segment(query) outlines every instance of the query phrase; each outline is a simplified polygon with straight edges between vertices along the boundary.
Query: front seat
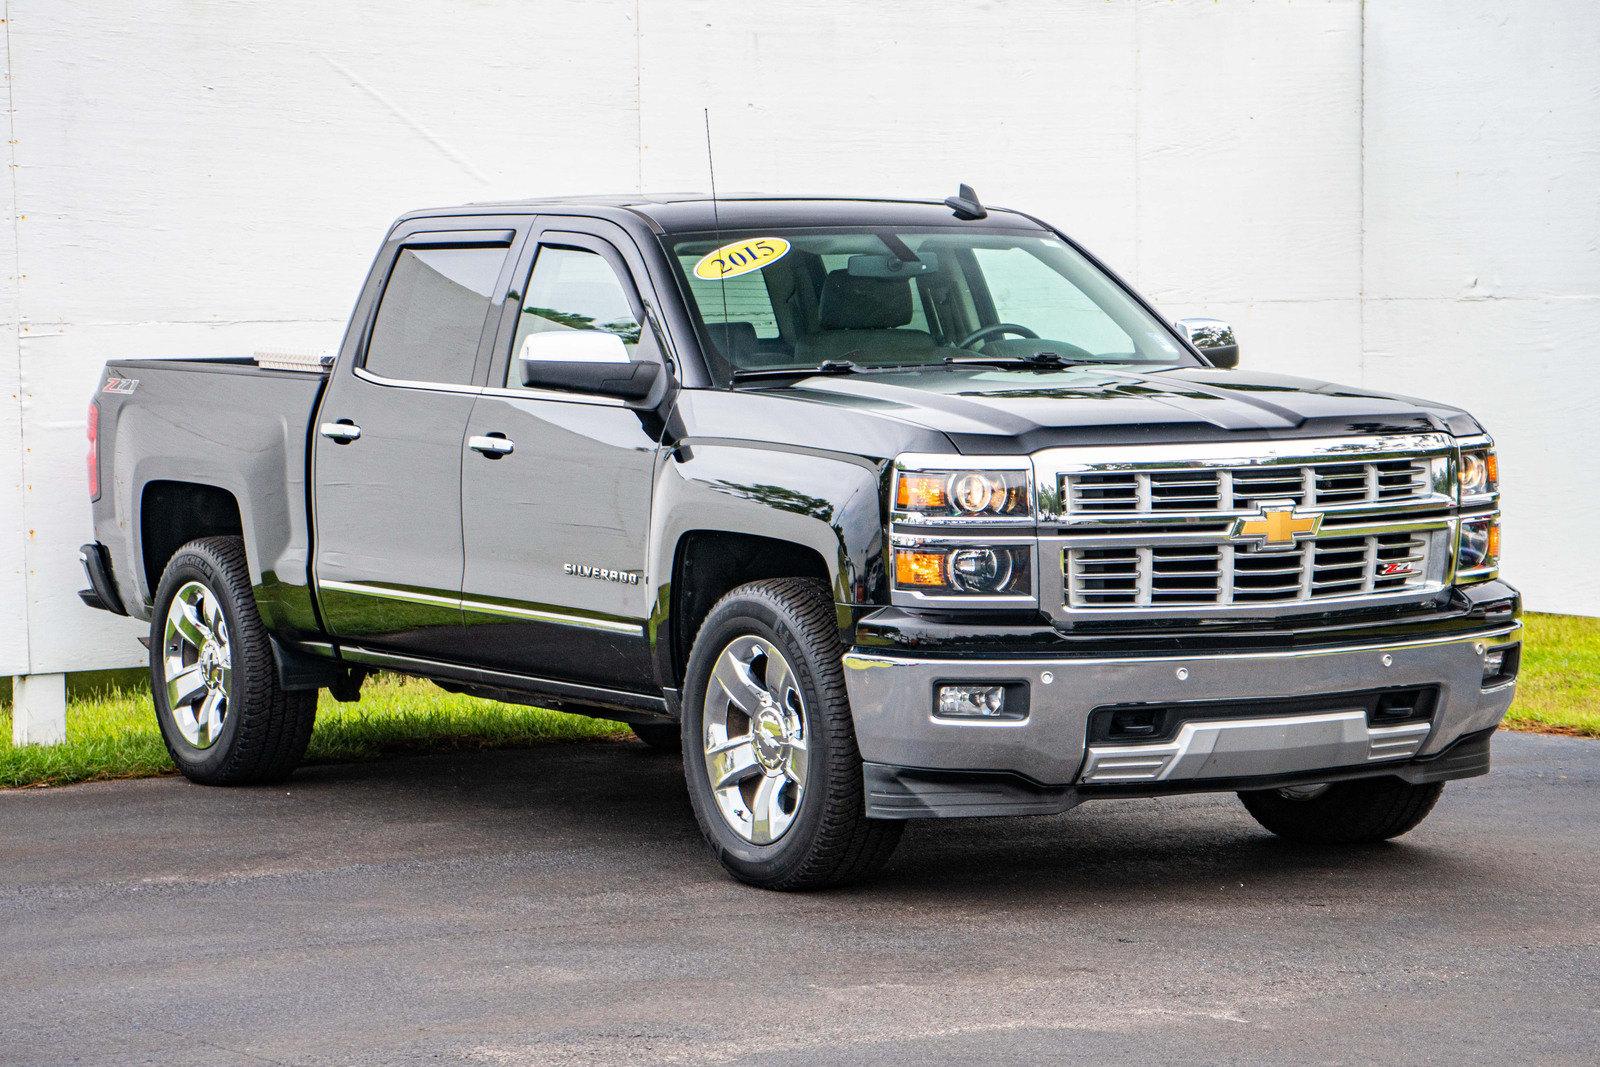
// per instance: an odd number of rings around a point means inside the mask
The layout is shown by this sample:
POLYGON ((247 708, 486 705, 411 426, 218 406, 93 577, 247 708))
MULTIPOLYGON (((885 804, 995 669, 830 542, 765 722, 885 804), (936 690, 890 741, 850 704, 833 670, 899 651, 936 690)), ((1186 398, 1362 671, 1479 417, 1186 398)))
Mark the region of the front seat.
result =
POLYGON ((819 305, 819 331, 799 338, 795 346, 795 362, 815 365, 829 359, 850 360, 865 364, 909 362, 937 347, 926 331, 903 329, 913 317, 913 298, 910 278, 880 278, 851 275, 846 269, 832 271, 824 279, 819 305))

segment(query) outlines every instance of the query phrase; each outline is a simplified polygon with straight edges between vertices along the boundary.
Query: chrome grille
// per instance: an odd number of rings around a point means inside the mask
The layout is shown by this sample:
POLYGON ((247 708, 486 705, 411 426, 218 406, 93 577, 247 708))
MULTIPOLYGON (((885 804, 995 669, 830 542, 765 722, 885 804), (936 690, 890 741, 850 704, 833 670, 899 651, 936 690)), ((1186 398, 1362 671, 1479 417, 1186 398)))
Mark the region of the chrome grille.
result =
POLYGON ((1065 548, 1063 558, 1066 605, 1075 609, 1207 606, 1242 606, 1393 593, 1426 588, 1432 533, 1412 531, 1341 537, 1335 529, 1329 535, 1299 543, 1292 551, 1268 551, 1251 544, 1214 543, 1065 548))
POLYGON ((1427 499, 1431 494, 1429 458, 1419 456, 1359 462, 1261 465, 1224 468, 1153 470, 1102 470, 1062 474, 1062 495, 1068 515, 1089 518, 1106 516, 1249 511, 1268 501, 1289 501, 1298 506, 1323 508, 1339 505, 1386 504, 1427 499))

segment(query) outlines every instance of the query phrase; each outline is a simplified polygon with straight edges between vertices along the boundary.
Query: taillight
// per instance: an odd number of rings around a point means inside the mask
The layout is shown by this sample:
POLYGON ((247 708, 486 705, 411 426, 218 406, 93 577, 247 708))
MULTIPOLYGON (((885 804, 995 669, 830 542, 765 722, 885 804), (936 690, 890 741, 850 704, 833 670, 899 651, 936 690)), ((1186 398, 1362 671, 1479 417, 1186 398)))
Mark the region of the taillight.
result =
POLYGON ((97 500, 100 495, 98 448, 98 421, 99 411, 97 402, 91 401, 88 409, 87 428, 88 449, 87 460, 87 480, 91 501, 97 500))

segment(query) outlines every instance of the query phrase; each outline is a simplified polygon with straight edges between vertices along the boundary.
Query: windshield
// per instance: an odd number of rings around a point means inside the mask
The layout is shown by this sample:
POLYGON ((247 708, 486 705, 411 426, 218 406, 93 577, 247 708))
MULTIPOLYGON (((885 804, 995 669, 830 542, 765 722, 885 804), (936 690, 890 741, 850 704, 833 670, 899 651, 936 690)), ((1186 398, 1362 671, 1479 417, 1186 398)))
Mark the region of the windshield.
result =
POLYGON ((717 377, 724 381, 741 373, 812 369, 830 361, 860 368, 931 365, 954 361, 1040 363, 1073 362, 1196 364, 1165 326, 1073 248, 1056 238, 992 232, 904 231, 877 228, 780 230, 690 234, 668 239, 668 253, 680 271, 717 377))

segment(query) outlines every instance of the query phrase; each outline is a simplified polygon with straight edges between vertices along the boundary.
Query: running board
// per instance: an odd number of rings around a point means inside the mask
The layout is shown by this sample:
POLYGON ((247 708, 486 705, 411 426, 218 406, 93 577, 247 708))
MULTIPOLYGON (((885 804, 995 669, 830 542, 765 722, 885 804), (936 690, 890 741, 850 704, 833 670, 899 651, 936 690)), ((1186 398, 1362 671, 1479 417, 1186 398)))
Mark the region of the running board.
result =
POLYGON ((675 723, 677 719, 664 697, 565 682, 361 648, 341 642, 339 648, 343 659, 429 679, 445 689, 509 703, 527 704, 632 723, 675 723))

